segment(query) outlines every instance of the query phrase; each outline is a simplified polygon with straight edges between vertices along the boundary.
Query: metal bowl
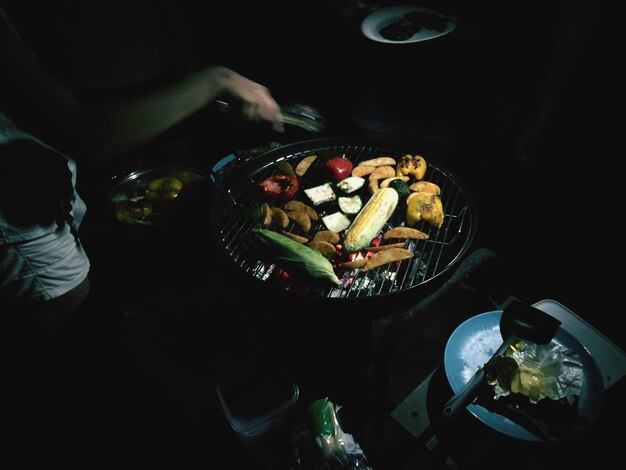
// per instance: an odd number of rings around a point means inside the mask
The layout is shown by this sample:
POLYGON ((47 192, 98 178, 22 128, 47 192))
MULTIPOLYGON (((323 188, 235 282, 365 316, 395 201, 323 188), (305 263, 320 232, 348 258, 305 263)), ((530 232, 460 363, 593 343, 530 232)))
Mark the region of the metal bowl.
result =
POLYGON ((208 176, 199 170, 187 167, 167 166, 161 166, 134 171, 122 177, 117 177, 107 196, 107 202, 111 216, 121 223, 136 226, 161 226, 182 218, 198 216, 197 211, 209 192, 210 185, 208 176), (163 182, 175 182, 175 187, 170 187, 170 191, 157 191, 151 190, 155 184, 161 188, 163 182))

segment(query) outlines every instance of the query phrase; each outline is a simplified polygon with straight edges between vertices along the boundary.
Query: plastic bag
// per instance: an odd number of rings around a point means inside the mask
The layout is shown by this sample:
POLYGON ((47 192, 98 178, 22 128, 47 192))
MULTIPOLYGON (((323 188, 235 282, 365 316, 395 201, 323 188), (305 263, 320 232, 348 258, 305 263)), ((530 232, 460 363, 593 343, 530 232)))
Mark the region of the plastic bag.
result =
POLYGON ((363 451, 352 435, 344 432, 339 423, 337 416, 338 409, 327 397, 315 401, 309 405, 304 418, 292 435, 293 461, 293 469, 303 470, 372 470, 363 451))

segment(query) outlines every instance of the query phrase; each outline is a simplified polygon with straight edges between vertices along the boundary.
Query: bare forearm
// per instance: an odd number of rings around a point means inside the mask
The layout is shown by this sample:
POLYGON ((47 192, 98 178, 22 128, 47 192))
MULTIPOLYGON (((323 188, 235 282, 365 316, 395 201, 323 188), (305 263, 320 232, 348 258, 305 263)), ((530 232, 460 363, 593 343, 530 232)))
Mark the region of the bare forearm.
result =
POLYGON ((83 118, 80 122, 81 147, 95 159, 96 163, 101 163, 149 142, 173 126, 200 110, 218 96, 223 91, 219 76, 220 70, 215 68, 201 71, 166 87, 137 97, 107 103, 101 106, 83 110, 83 118))

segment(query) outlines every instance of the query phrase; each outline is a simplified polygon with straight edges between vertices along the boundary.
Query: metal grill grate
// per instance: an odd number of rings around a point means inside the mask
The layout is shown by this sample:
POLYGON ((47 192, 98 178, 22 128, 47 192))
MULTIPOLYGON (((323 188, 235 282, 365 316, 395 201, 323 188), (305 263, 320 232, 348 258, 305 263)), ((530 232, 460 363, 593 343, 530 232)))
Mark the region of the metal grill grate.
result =
MULTIPOLYGON (((264 201, 258 187, 260 181, 279 172, 275 164, 283 159, 295 166, 303 157, 328 151, 344 154, 356 165, 363 160, 384 156, 399 158, 407 152, 387 145, 352 139, 318 139, 288 145, 271 151, 233 170, 231 175, 217 190, 213 205, 213 222, 217 239, 229 259, 246 275, 264 282, 276 288, 308 296, 334 298, 356 298, 389 295, 419 286, 441 275, 457 262, 468 249, 473 239, 476 228, 476 217, 474 203, 466 188, 456 177, 444 169, 433 164, 424 156, 428 164, 425 180, 435 183, 441 188, 441 197, 445 214, 442 228, 435 229, 422 222, 415 227, 429 234, 429 240, 408 240, 405 247, 416 254, 413 258, 393 263, 365 272, 358 270, 345 271, 341 268, 336 269, 342 285, 335 287, 323 288, 307 286, 291 278, 276 265, 259 257, 257 245, 248 232, 257 222, 242 219, 234 216, 241 208, 264 201)), ((302 189, 319 184, 315 179, 317 160, 300 180, 301 188, 296 198, 310 205, 302 189)), ((325 228, 320 218, 338 210, 336 204, 329 203, 316 207, 320 217, 311 229, 311 233, 325 228)), ((386 225, 386 229, 404 224, 405 212, 397 209, 386 225)))

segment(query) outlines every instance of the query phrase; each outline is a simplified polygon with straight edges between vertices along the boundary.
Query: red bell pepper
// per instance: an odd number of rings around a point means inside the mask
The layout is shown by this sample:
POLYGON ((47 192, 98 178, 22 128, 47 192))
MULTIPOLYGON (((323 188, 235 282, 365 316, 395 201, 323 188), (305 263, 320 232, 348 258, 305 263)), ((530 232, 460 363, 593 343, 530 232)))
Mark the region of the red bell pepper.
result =
POLYGON ((259 185, 266 199, 277 203, 289 201, 295 197, 299 188, 299 183, 297 177, 281 174, 271 176, 262 181, 259 185))
POLYGON ((322 165, 327 172, 330 177, 336 182, 338 182, 350 176, 353 168, 353 164, 348 158, 342 157, 336 157, 325 161, 322 165))

